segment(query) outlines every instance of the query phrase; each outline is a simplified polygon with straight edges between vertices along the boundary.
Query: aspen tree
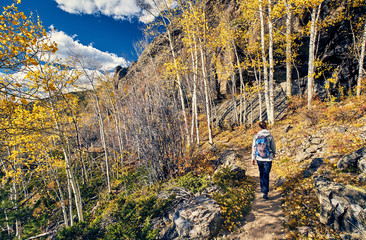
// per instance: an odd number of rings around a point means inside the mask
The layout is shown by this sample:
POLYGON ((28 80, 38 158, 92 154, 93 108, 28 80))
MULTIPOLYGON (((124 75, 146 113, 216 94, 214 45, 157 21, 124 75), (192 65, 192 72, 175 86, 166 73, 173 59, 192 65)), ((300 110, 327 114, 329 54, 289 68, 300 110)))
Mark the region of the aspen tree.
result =
POLYGON ((292 13, 291 4, 290 0, 285 0, 286 14, 286 93, 287 97, 291 97, 292 95, 292 43, 291 39, 292 29, 292 13))
POLYGON ((211 113, 209 96, 208 81, 206 66, 206 43, 208 35, 207 34, 208 27, 207 25, 206 14, 204 10, 202 4, 196 11, 192 3, 189 3, 190 9, 192 11, 196 21, 195 20, 196 26, 195 33, 197 37, 199 45, 201 60, 202 75, 204 86, 205 101, 206 109, 206 114, 208 131, 209 139, 209 145, 213 145, 212 131, 211 118, 211 113))
POLYGON ((364 28, 362 38, 361 48, 361 52, 360 54, 358 63, 359 63, 358 75, 357 84, 357 96, 360 96, 361 94, 361 90, 362 82, 364 74, 364 66, 363 68, 365 55, 366 35, 366 20, 364 20, 364 28))
MULTIPOLYGON (((202 79, 204 86, 205 105, 207 122, 208 131, 209 139, 209 144, 212 145, 213 143, 212 135, 211 112, 210 105, 208 79, 206 66, 207 62, 206 56, 207 44, 207 40, 208 36, 207 33, 208 29, 205 12, 202 5, 195 5, 191 2, 180 2, 183 13, 182 20, 182 24, 186 39, 184 42, 188 43, 188 45, 194 52, 194 58, 193 63, 198 64, 197 58, 195 57, 200 56, 201 64, 201 69, 202 79), (198 52, 200 53, 198 56, 198 52)), ((195 102, 195 108, 198 106, 195 102)), ((193 99, 196 99, 195 95, 193 99)))
POLYGON ((273 48, 273 32, 272 13, 271 15, 272 8, 272 4, 271 0, 268 0, 268 20, 269 40, 269 79, 268 83, 269 87, 269 110, 268 118, 269 124, 273 125, 275 120, 274 111, 274 69, 273 48))
POLYGON ((265 52, 266 48, 265 47, 265 38, 264 19, 262 7, 262 2, 263 1, 259 0, 259 12, 260 16, 261 36, 261 48, 262 54, 263 74, 263 78, 265 89, 264 96, 265 94, 265 100, 267 112, 267 118, 269 119, 270 112, 270 108, 269 89, 268 69, 267 67, 267 60, 265 52))
MULTIPOLYGON (((182 111, 184 122, 184 127, 188 144, 190 143, 189 138, 188 120, 187 119, 184 98, 183 87, 180 72, 179 74, 179 69, 177 57, 174 46, 174 42, 171 30, 171 24, 175 19, 175 10, 172 8, 170 3, 165 0, 152 0, 152 7, 156 9, 159 13, 161 17, 160 21, 161 25, 165 27, 167 40, 168 39, 170 51, 172 55, 174 65, 176 74, 176 79, 178 86, 179 95, 182 111)), ((151 9, 145 7, 144 9, 149 13, 156 19, 158 18, 158 15, 154 13, 151 9)), ((141 6, 145 6, 144 2, 141 6)))
POLYGON ((311 9, 311 20, 310 33, 309 50, 308 71, 307 77, 308 79, 307 85, 308 97, 308 109, 311 109, 311 105, 314 93, 314 87, 315 65, 315 58, 316 40, 318 32, 318 22, 320 15, 321 8, 323 0, 317 0, 309 2, 311 9))

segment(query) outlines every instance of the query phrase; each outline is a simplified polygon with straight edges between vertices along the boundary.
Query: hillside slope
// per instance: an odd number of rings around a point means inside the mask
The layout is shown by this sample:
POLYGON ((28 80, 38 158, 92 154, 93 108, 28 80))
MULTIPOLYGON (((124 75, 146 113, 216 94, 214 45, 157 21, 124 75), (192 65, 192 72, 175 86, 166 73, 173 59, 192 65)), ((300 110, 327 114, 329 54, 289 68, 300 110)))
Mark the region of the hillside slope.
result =
MULTIPOLYGON (((273 188, 281 191, 283 204, 281 209, 285 216, 286 239, 297 239, 310 238, 321 239, 336 238, 363 239, 365 235, 365 225, 363 221, 366 208, 364 201, 366 194, 365 170, 362 164, 363 160, 359 160, 359 166, 351 166, 347 168, 340 168, 341 163, 349 159, 363 159, 362 147, 366 145, 366 131, 365 100, 351 97, 344 101, 336 103, 317 102, 312 110, 306 109, 304 100, 292 98, 285 118, 274 125, 270 129, 276 140, 278 155, 275 160, 272 172, 274 179, 271 183, 273 188), (349 204, 353 204, 358 210, 347 210, 349 204), (341 192, 347 193, 347 198, 341 192)), ((258 127, 247 129, 239 127, 226 130, 216 135, 216 142, 219 149, 236 149, 244 154, 243 160, 248 157, 252 138, 258 127)))

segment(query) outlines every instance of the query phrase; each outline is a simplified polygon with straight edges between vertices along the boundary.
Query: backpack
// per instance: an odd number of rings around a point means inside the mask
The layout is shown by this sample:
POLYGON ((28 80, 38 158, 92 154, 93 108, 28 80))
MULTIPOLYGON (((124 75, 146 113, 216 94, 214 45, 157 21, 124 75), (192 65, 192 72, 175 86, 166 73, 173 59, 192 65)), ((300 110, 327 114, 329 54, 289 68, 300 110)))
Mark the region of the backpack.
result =
POLYGON ((255 143, 255 147, 256 151, 255 150, 256 155, 262 158, 268 158, 270 154, 269 148, 268 146, 268 142, 266 136, 257 136, 255 143))

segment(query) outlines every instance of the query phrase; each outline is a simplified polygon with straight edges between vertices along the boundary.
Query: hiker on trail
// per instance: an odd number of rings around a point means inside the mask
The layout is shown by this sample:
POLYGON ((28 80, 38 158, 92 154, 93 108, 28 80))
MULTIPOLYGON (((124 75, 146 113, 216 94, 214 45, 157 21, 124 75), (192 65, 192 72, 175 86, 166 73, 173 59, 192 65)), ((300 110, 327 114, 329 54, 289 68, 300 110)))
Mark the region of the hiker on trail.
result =
POLYGON ((255 159, 257 162, 260 173, 260 182, 261 192, 263 193, 263 197, 266 201, 268 199, 269 185, 269 175, 272 165, 272 161, 275 157, 276 151, 274 138, 271 134, 267 129, 267 124, 263 121, 259 122, 259 126, 261 129, 254 137, 252 147, 252 164, 255 165, 255 159))

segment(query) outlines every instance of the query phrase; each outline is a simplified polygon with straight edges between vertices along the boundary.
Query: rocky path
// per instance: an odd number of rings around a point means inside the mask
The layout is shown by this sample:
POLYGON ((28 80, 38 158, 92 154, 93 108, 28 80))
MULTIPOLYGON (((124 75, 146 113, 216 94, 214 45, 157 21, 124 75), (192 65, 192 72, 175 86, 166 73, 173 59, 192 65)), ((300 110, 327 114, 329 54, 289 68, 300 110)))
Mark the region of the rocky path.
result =
POLYGON ((246 159, 241 159, 240 165, 244 166, 247 170, 247 175, 252 176, 257 183, 257 186, 255 194, 255 200, 254 200, 251 212, 247 215, 246 219, 242 223, 238 230, 225 236, 221 239, 236 240, 242 239, 251 240, 266 240, 285 239, 283 224, 284 217, 281 208, 281 193, 273 189, 273 179, 270 183, 269 200, 264 200, 260 191, 259 177, 259 173, 257 165, 252 165, 247 153, 244 155, 246 159))

